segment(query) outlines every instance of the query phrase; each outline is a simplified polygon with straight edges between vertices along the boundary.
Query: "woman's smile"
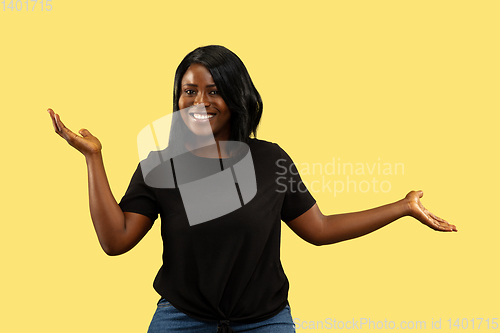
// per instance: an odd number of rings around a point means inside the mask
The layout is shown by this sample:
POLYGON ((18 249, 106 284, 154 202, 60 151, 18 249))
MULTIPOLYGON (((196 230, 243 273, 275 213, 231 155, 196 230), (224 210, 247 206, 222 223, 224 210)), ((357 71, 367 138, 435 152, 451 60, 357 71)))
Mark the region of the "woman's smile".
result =
POLYGON ((213 80, 211 73, 205 66, 195 63, 190 66, 185 73, 182 79, 181 86, 181 91, 179 99, 179 109, 181 109, 181 115, 185 123, 192 133, 198 136, 205 136, 213 134, 214 139, 218 141, 225 141, 229 140, 231 132, 230 124, 231 112, 219 92, 213 80))
POLYGON ((212 112, 207 112, 195 110, 196 111, 188 111, 188 113, 194 121, 200 121, 205 122, 210 121, 217 116, 217 114, 212 112))

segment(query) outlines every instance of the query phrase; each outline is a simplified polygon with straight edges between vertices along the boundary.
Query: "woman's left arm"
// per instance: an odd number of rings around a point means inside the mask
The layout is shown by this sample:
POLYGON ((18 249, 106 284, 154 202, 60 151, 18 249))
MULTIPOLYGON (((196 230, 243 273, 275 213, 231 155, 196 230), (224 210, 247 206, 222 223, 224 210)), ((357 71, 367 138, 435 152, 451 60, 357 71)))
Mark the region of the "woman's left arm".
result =
POLYGON ((405 198, 396 202, 368 210, 357 212, 325 216, 321 212, 316 204, 303 214, 295 219, 287 223, 290 228, 299 236, 306 241, 315 245, 324 245, 331 244, 365 235, 374 231, 404 216, 411 216, 433 229, 439 231, 458 231, 455 226, 436 216, 423 207, 419 199, 423 196, 423 191, 410 191, 405 198))

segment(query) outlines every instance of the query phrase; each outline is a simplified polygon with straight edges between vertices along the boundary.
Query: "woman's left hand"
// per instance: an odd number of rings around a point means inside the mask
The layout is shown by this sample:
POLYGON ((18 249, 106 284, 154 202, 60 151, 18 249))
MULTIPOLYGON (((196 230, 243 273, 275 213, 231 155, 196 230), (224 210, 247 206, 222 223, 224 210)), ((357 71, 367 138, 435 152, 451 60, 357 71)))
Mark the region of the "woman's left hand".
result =
POLYGON ((408 203, 410 212, 409 215, 415 218, 424 224, 435 230, 440 231, 457 231, 456 226, 451 224, 445 220, 436 216, 427 210, 422 204, 419 199, 423 197, 423 191, 412 191, 407 194, 405 198, 408 203))

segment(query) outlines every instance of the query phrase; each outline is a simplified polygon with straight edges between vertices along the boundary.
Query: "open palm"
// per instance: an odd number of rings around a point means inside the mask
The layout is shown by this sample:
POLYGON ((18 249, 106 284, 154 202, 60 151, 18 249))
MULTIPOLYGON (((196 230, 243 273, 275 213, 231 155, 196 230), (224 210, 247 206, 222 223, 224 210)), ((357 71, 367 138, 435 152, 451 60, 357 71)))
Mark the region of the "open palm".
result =
POLYGON ((417 219, 424 224, 435 230, 440 231, 457 231, 456 226, 451 224, 445 220, 435 215, 426 209, 422 204, 420 200, 423 196, 423 191, 410 191, 406 196, 409 205, 410 211, 410 215, 417 219))
POLYGON ((80 136, 74 133, 65 126, 60 119, 59 115, 55 113, 51 108, 47 110, 51 117, 53 126, 56 133, 63 138, 72 146, 86 156, 90 154, 101 152, 102 146, 99 140, 94 136, 86 129, 82 129, 78 132, 82 135, 80 136))

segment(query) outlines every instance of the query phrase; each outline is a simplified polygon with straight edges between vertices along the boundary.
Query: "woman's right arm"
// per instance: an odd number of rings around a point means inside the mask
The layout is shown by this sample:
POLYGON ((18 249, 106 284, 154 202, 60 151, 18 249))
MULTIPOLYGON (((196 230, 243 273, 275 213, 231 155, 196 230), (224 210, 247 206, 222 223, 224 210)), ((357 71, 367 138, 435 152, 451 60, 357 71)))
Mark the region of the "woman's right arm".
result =
POLYGON ((58 114, 55 114, 53 110, 49 109, 48 111, 51 117, 54 129, 57 134, 62 137, 72 146, 83 154, 86 160, 88 173, 89 203, 91 216, 100 244, 107 255, 117 255, 125 253, 135 246, 145 235, 149 231, 152 226, 151 219, 143 215, 129 212, 123 212, 117 203, 111 191, 105 171, 101 151, 102 147, 98 139, 85 129, 80 130, 81 137, 66 128, 60 119, 58 114))

